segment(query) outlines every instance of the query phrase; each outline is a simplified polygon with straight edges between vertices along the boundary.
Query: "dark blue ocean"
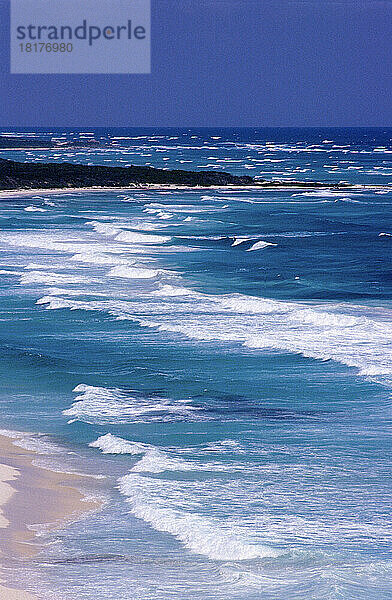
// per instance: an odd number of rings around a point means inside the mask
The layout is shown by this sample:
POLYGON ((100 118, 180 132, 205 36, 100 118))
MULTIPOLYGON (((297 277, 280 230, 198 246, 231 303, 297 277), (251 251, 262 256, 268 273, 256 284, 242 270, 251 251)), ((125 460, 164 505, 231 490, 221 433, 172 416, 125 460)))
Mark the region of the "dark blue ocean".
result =
POLYGON ((222 170, 266 179, 344 181, 357 185, 349 190, 240 190, 234 189, 76 191, 0 197, 0 376, 1 428, 15 443, 38 452, 36 462, 48 468, 95 475, 86 492, 104 499, 104 509, 50 533, 38 527, 44 549, 35 559, 9 562, 7 574, 45 600, 384 600, 392 598, 391 439, 392 349, 392 129, 215 129, 117 130, 13 130, 12 136, 57 139, 58 147, 0 151, 0 157, 40 162, 65 161, 110 165, 149 165, 167 168, 222 170))

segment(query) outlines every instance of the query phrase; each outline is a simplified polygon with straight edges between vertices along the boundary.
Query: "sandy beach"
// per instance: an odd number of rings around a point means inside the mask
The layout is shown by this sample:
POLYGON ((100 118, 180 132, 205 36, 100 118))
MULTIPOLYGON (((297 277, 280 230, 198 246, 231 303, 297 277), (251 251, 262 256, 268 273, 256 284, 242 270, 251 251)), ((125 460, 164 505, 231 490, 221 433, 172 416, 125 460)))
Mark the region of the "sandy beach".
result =
MULTIPOLYGON (((194 190, 205 190, 206 194, 210 190, 235 192, 258 191, 285 191, 318 190, 317 186, 303 185, 290 186, 282 182, 282 185, 253 185, 239 187, 234 185, 228 185, 222 186, 216 185, 212 185, 208 187, 200 187, 170 184, 137 184, 124 187, 107 187, 101 186, 66 188, 44 188, 30 189, 8 190, 0 190, 0 199, 5 199, 15 197, 30 197, 39 194, 68 194, 88 192, 127 192, 131 193, 135 192, 152 190, 157 191, 168 191, 181 190, 185 191, 194 190)), ((357 191, 361 189, 368 190, 390 190, 390 187, 381 185, 359 185, 354 184, 344 188, 337 190, 343 192, 357 191)), ((329 189, 327 183, 323 189, 329 189)))
MULTIPOLYGON (((100 502, 86 498, 78 488, 86 478, 78 475, 59 473, 35 466, 33 462, 36 454, 15 445, 10 438, 0 435, 0 557, 9 558, 27 559, 38 553, 41 548, 32 525, 44 525, 49 529, 53 529, 78 518, 85 513, 99 508, 100 502)), ((6 582, 0 578, 0 600, 38 600, 38 597, 18 589, 18 581, 6 582)))

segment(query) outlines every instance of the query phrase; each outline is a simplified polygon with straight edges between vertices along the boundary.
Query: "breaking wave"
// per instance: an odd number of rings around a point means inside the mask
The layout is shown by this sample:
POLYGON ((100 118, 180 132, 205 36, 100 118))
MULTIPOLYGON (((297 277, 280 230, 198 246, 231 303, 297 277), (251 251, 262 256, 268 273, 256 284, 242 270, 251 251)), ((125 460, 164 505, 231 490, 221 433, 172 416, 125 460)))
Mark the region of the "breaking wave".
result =
POLYGON ((63 411, 64 415, 71 417, 71 421, 81 421, 100 424, 111 423, 124 423, 158 421, 168 422, 196 418, 198 408, 189 404, 187 400, 178 401, 157 397, 146 397, 136 392, 122 389, 100 387, 81 384, 75 387, 73 391, 77 393, 75 400, 70 408, 63 411))
POLYGON ((279 556, 279 552, 267 546, 252 544, 246 538, 246 534, 228 527, 225 522, 215 518, 203 516, 172 506, 167 491, 174 483, 167 481, 149 478, 132 473, 119 479, 119 490, 126 497, 132 512, 136 517, 150 524, 154 529, 171 534, 192 552, 206 556, 211 560, 224 561, 246 560, 279 556))
POLYGON ((254 349, 274 349, 297 353, 320 360, 332 360, 357 369, 362 376, 376 377, 379 383, 392 384, 392 349, 388 340, 392 337, 392 320, 386 312, 381 321, 364 307, 352 305, 353 314, 346 314, 344 305, 319 305, 280 301, 237 294, 223 295, 208 295, 174 286, 163 286, 152 293, 136 296, 131 302, 104 300, 86 302, 52 296, 46 296, 38 300, 36 304, 47 304, 48 309, 94 310, 106 312, 120 319, 129 319, 143 326, 155 328, 161 331, 179 333, 187 337, 202 341, 215 341, 232 342, 254 349))

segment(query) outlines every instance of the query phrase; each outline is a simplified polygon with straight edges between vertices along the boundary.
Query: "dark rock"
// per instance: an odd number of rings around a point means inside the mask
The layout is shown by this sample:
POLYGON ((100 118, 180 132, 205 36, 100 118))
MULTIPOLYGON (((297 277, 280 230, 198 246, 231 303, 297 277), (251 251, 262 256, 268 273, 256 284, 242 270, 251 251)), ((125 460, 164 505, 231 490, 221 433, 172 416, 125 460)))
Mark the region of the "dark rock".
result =
POLYGON ((18 162, 0 158, 0 189, 4 190, 94 187, 131 187, 148 184, 186 186, 190 187, 229 186, 243 187, 256 186, 267 188, 279 188, 283 187, 302 188, 333 188, 337 189, 349 187, 348 184, 328 182, 302 181, 270 181, 259 178, 255 179, 249 176, 238 176, 222 171, 202 171, 168 170, 144 166, 115 167, 109 166, 75 164, 66 162, 50 163, 36 163, 18 162))
POLYGON ((194 187, 199 186, 206 187, 214 185, 221 186, 233 185, 238 186, 256 185, 255 179, 248 176, 236 176, 225 172, 205 171, 166 170, 145 166, 115 167, 105 166, 95 166, 67 163, 26 163, 3 159, 0 159, 0 190, 51 188, 102 187, 125 187, 137 184, 168 184, 194 187))

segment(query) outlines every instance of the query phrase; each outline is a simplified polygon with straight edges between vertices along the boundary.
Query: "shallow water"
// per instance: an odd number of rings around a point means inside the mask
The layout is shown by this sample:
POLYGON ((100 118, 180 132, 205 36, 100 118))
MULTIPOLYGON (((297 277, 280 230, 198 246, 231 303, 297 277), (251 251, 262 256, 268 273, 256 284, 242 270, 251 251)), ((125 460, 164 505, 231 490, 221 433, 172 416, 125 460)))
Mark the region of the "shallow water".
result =
MULTIPOLYGON (((76 192, 7 198, 0 204, 0 342, 2 349, 0 364, 2 427, 8 431, 30 431, 15 441, 40 452, 39 463, 59 469, 82 471, 101 476, 99 492, 106 500, 105 509, 53 534, 40 533, 47 546, 38 558, 17 571, 22 584, 48 598, 167 600, 210 599, 386 599, 391 597, 391 490, 390 401, 392 380, 391 241, 392 225, 391 189, 349 191, 183 191, 76 192)), ((89 149, 2 151, 1 156, 33 159, 149 164, 186 168, 219 168, 266 177, 326 179, 389 184, 392 130, 293 130, 94 132, 102 147, 89 149), (120 135, 127 138, 114 147, 108 143, 120 135)))

